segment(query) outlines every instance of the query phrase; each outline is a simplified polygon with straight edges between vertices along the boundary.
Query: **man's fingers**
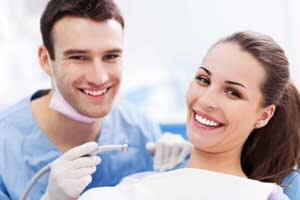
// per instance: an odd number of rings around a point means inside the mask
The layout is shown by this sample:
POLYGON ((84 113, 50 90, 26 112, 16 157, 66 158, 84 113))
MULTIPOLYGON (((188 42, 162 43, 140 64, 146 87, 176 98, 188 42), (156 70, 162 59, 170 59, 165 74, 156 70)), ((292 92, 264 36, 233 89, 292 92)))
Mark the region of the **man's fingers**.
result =
POLYGON ((70 173, 69 177, 73 179, 79 179, 86 176, 91 175, 96 171, 96 166, 92 167, 87 167, 74 170, 71 172, 70 173))
POLYGON ((81 157, 72 161, 71 165, 72 167, 72 169, 77 169, 87 167, 93 167, 101 163, 101 158, 98 156, 91 156, 87 157, 81 157))
POLYGON ((79 179, 79 185, 82 189, 83 187, 82 191, 88 184, 92 182, 92 176, 90 175, 86 175, 88 176, 85 176, 79 179))
POLYGON ((180 154, 179 155, 177 159, 176 165, 184 161, 187 155, 189 155, 191 153, 193 146, 190 142, 186 142, 183 146, 183 147, 180 154))
POLYGON ((85 189, 88 184, 92 182, 92 176, 90 175, 86 175, 88 176, 84 176, 78 179, 74 179, 70 181, 65 183, 68 187, 64 191, 68 198, 54 198, 57 199, 78 199, 78 196, 79 198, 81 192, 85 189))
POLYGON ((83 144, 77 147, 73 148, 66 152, 63 156, 64 159, 69 160, 73 160, 80 157, 88 154, 94 151, 95 151, 98 146, 99 145, 95 142, 90 142, 83 144))
POLYGON ((154 169, 157 170, 163 171, 167 162, 168 162, 169 156, 170 158, 171 149, 170 145, 166 143, 162 143, 158 142, 156 145, 154 159, 154 169))
POLYGON ((172 148, 170 156, 168 159, 168 162, 164 165, 166 165, 166 169, 168 170, 173 168, 178 164, 177 161, 178 159, 177 158, 179 154, 183 147, 182 146, 184 145, 178 144, 173 147, 172 148))
POLYGON ((166 142, 163 146, 163 150, 162 148, 163 153, 162 162, 161 169, 159 170, 164 171, 165 171, 168 164, 170 160, 170 158, 172 151, 172 145, 167 143, 166 142))
POLYGON ((153 163, 154 170, 164 171, 176 167, 176 165, 185 160, 186 156, 190 154, 192 147, 190 143, 185 141, 183 137, 179 135, 170 133, 164 133, 159 139, 156 144, 150 143, 146 143, 146 148, 150 153, 154 154, 153 163))
POLYGON ((162 163, 163 154, 162 149, 163 148, 161 143, 157 143, 155 146, 155 153, 153 159, 154 170, 158 170, 162 163))

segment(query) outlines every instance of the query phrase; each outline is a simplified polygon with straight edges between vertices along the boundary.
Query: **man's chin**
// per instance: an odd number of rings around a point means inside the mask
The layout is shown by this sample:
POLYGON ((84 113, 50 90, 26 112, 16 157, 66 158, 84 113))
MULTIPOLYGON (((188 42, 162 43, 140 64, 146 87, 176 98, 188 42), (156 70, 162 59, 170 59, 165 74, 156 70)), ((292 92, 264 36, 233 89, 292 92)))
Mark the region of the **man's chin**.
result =
POLYGON ((95 111, 95 110, 89 112, 85 111, 86 112, 81 112, 81 114, 87 117, 92 118, 102 118, 106 116, 111 110, 111 109, 105 109, 100 110, 96 112, 95 111))

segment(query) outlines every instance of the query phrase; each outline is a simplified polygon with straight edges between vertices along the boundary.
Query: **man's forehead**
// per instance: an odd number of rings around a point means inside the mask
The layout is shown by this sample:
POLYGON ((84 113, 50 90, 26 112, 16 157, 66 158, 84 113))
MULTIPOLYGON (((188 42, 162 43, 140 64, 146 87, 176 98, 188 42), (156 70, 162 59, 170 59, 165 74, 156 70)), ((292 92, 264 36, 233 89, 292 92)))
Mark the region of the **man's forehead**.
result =
POLYGON ((92 24, 97 25, 104 24, 108 24, 116 26, 121 26, 122 30, 123 29, 122 25, 115 19, 113 18, 102 20, 96 20, 86 17, 84 17, 68 15, 66 16, 65 16, 55 22, 52 29, 52 32, 60 28, 64 29, 66 25, 70 26, 73 25, 77 25, 77 26, 81 25, 81 26, 85 24, 91 26, 92 24), (63 27, 60 27, 61 26, 63 27))
POLYGON ((77 49, 81 50, 90 49, 97 49, 101 48, 106 49, 116 49, 114 48, 122 49, 123 43, 123 30, 121 25, 115 20, 107 20, 98 22, 86 18, 72 17, 65 17, 56 23, 53 29, 52 37, 54 45, 54 47, 57 46, 63 47, 65 51, 65 49, 77 49))

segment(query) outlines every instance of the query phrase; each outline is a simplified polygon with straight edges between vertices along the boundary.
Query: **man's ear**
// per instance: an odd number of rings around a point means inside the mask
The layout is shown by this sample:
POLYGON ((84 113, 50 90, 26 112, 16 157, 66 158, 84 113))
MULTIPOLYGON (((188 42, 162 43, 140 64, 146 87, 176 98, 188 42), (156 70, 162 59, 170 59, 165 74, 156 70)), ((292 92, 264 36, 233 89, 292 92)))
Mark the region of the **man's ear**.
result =
POLYGON ((255 125, 255 128, 260 128, 266 126, 271 118, 272 118, 275 112, 276 108, 277 107, 273 104, 271 105, 270 105, 265 108, 263 108, 263 109, 258 120, 255 125))
POLYGON ((51 65, 49 63, 50 57, 48 60, 49 53, 48 55, 47 50, 45 46, 41 46, 38 50, 38 55, 40 64, 43 70, 50 76, 52 76, 51 69, 51 65))

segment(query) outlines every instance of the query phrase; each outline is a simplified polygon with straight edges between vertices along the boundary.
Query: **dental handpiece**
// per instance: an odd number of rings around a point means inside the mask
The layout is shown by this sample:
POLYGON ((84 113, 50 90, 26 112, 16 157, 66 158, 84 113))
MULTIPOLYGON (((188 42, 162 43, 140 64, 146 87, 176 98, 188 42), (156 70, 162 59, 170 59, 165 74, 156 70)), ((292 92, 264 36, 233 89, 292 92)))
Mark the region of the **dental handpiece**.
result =
POLYGON ((98 146, 98 148, 94 151, 87 155, 88 156, 93 156, 98 154, 99 153, 107 151, 117 150, 125 152, 129 151, 128 150, 128 144, 124 144, 120 145, 108 145, 98 146))
MULTIPOLYGON (((36 173, 32 178, 26 187, 20 199, 21 200, 26 200, 27 197, 33 186, 36 182, 41 176, 49 171, 51 167, 51 163, 45 166, 36 173)), ((128 150, 128 144, 123 144, 121 145, 108 145, 98 146, 98 148, 94 151, 89 154, 85 155, 88 156, 93 156, 98 154, 102 152, 108 151, 117 150, 125 152, 129 151, 128 150)))

